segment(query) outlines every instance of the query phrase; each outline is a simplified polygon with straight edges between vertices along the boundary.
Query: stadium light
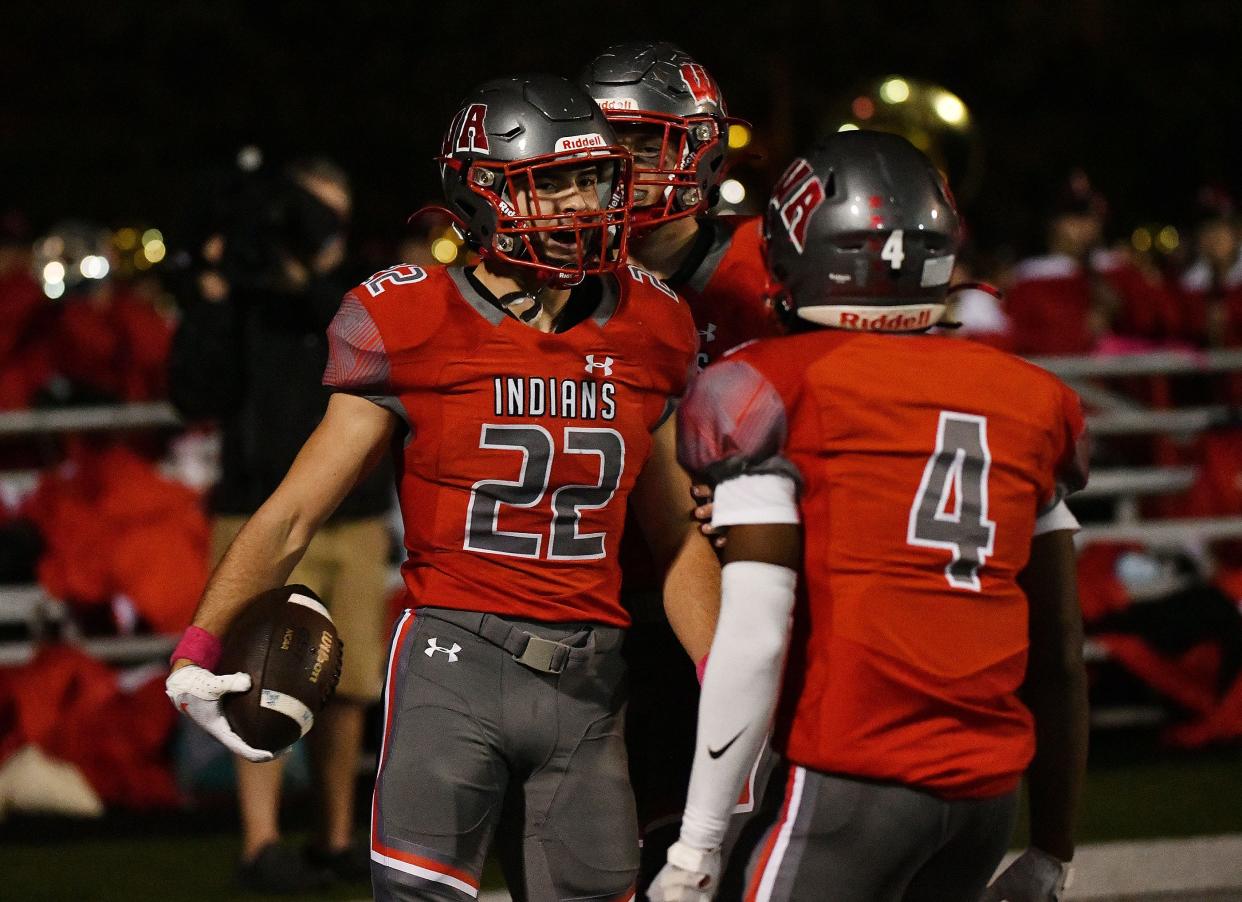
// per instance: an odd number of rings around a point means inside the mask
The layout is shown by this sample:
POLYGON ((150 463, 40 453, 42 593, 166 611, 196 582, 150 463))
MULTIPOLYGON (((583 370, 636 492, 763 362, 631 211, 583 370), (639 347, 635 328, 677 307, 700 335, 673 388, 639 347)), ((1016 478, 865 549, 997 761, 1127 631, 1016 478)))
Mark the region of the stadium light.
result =
POLYGON ((938 94, 935 99, 933 105, 936 114, 946 123, 952 125, 960 125, 967 119, 967 110, 963 102, 955 94, 945 91, 938 94))
POLYGON ((910 85, 905 79, 898 77, 893 77, 883 81, 879 92, 882 100, 890 104, 897 104, 905 102, 910 96, 910 85))
POLYGON ((839 132, 846 132, 859 130, 859 126, 851 122, 845 122, 836 130, 839 132))
POLYGON ((54 260, 45 265, 42 272, 43 280, 46 283, 51 284, 63 282, 66 272, 64 264, 60 261, 54 260))
POLYGON ((727 139, 728 147, 732 149, 740 149, 746 147, 751 141, 751 132, 748 127, 739 123, 734 123, 729 125, 727 139))
POLYGON ((728 203, 732 205, 737 205, 744 201, 746 194, 746 190, 743 184, 739 181, 735 179, 727 179, 720 185, 721 197, 728 203))
POLYGON ((150 241, 144 241, 143 255, 149 263, 153 264, 158 263, 165 258, 166 248, 162 239, 155 239, 150 241))
POLYGON ((455 260, 458 254, 458 245, 450 239, 441 237, 435 240, 431 246, 431 252, 433 257, 439 262, 443 264, 450 264, 455 260))

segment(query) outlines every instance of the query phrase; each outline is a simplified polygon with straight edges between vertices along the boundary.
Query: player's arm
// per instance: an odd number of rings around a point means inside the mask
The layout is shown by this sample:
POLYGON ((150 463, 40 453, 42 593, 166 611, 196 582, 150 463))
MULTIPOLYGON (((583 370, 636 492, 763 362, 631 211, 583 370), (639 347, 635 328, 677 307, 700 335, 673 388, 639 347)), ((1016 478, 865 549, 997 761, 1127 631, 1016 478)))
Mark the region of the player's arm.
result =
POLYGON ((694 761, 680 838, 669 851, 668 861, 649 893, 653 900, 693 897, 694 891, 714 891, 719 872, 721 843, 743 782, 767 737, 778 697, 790 631, 801 548, 796 471, 780 454, 785 434, 784 405, 774 389, 758 371, 743 362, 726 362, 708 368, 689 395, 681 411, 679 455, 690 471, 714 482, 713 525, 731 530, 724 552, 720 612, 702 684, 694 761))
POLYGON ((720 566, 707 538, 700 533, 693 515, 694 502, 690 494, 691 480, 676 459, 676 419, 670 416, 653 434, 652 452, 636 483, 630 499, 657 566, 664 574, 663 592, 665 611, 671 626, 689 655, 696 663, 706 655, 711 644, 720 602, 720 566))
POLYGON ((1036 535, 1032 542, 1030 561, 1018 580, 1028 597, 1030 647, 1027 677, 1023 689, 1024 698, 1035 717, 1036 753, 1028 772, 1032 845, 1068 863, 1074 854, 1073 829, 1086 764, 1089 726, 1086 673, 1083 655, 1083 625, 1077 591, 1075 551, 1070 530, 1059 530, 1036 535))
POLYGON ((246 523, 211 576, 191 625, 174 654, 174 671, 165 685, 173 703, 233 751, 252 760, 268 760, 271 754, 250 748, 227 727, 219 708, 219 700, 225 693, 249 689, 250 681, 247 674, 215 675, 212 671, 219 656, 219 638, 248 602, 263 591, 284 585, 319 526, 328 518, 356 483, 382 456, 398 423, 394 414, 362 397, 339 393, 332 395, 324 418, 301 450, 283 481, 272 495, 246 523))
POLYGON ((761 475, 728 480, 716 487, 716 522, 730 527, 729 541, 723 552, 721 611, 702 684, 694 761, 679 840, 671 849, 651 895, 654 900, 677 898, 679 889, 714 890, 720 867, 720 848, 743 782, 767 738, 779 694, 794 605, 801 540, 796 501, 796 484, 787 476, 761 475), (778 522, 754 522, 756 516, 778 522), (785 510, 773 516, 774 505, 785 510), (763 498, 758 508, 751 503, 763 498))
MULTIPOLYGON (((1027 566, 1017 579, 1028 599, 1029 666, 1021 693, 1035 720, 1036 753, 1027 771, 1031 845, 988 887, 984 902, 999 902, 1004 899, 1056 900, 1069 882, 1074 848, 1073 832, 1087 760, 1089 720, 1081 611, 1077 593, 1076 558, 1072 535, 1079 525, 1064 502, 1059 500, 1038 519, 1027 566)), ((1066 489, 1075 489, 1086 483, 1085 442, 1079 440, 1072 454, 1079 459, 1061 485, 1066 489)))
POLYGON ((269 589, 284 585, 318 528, 331 515, 358 481, 379 461, 388 446, 397 423, 395 415, 368 400, 349 394, 333 393, 323 419, 302 448, 281 484, 243 527, 212 574, 193 620, 193 625, 218 636, 223 633, 248 600, 269 589))

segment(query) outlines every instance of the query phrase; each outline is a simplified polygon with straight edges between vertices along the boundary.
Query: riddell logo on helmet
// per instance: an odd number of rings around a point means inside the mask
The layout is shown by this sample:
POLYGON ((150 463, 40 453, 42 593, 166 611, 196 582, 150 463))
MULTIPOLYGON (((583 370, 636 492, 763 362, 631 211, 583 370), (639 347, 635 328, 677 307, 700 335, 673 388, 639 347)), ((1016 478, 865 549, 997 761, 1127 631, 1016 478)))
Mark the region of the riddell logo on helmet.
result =
POLYGON ((875 315, 870 315, 859 312, 841 311, 837 318, 837 325, 842 328, 870 331, 910 331, 929 327, 933 324, 932 309, 924 309, 915 313, 903 314, 886 314, 880 311, 875 315))
POLYGON ((577 150, 606 146, 606 141, 602 135, 594 133, 563 137, 557 140, 554 146, 554 152, 577 150))
POLYGON ((639 109, 638 102, 632 98, 602 98, 597 101, 600 108, 605 112, 618 111, 634 111, 639 109))

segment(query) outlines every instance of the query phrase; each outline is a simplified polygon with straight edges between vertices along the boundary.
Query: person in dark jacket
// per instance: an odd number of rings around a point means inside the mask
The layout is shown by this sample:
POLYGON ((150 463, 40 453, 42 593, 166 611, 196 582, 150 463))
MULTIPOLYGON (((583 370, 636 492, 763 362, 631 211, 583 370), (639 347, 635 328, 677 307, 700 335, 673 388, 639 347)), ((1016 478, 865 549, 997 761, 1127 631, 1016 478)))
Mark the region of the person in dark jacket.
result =
MULTIPOLYGON (((202 250, 203 264, 174 340, 170 366, 170 398, 187 419, 216 419, 222 432, 222 476, 211 495, 213 557, 218 561, 249 516, 273 492, 324 413, 330 393, 320 384, 327 358, 326 330, 355 274, 344 272, 345 231, 352 202, 347 175, 329 160, 309 160, 290 165, 275 182, 266 185, 235 224, 208 239, 202 250)), ((369 870, 365 849, 351 844, 355 789, 366 706, 379 698, 382 684, 387 559, 390 546, 387 516, 392 496, 391 465, 386 462, 362 480, 311 545, 290 581, 310 586, 329 606, 348 653, 334 701, 318 718, 311 745, 321 814, 304 855, 279 842, 280 761, 258 764, 236 759, 243 839, 239 877, 244 886, 258 891, 295 892, 312 889, 334 877, 364 880, 369 870)))

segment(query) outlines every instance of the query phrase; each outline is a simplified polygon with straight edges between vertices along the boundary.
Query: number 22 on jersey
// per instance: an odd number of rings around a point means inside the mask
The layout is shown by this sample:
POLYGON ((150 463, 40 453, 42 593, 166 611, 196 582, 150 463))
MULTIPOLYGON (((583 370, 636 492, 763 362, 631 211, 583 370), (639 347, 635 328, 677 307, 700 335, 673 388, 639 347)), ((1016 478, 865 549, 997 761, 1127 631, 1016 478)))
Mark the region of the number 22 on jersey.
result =
MULTIPOLYGON (((522 453, 522 467, 517 481, 483 479, 473 485, 469 501, 464 546, 469 551, 537 559, 543 555, 545 533, 505 531, 498 528, 501 505, 531 509, 539 506, 548 490, 556 444, 550 432, 541 426, 482 425, 479 447, 491 450, 508 450, 522 453)), ((571 484, 559 486, 552 492, 550 534, 546 557, 551 560, 594 559, 606 557, 604 532, 581 534, 578 529, 582 509, 602 509, 610 503, 620 483, 625 465, 625 443, 620 433, 610 428, 566 427, 563 436, 563 454, 594 455, 599 458, 599 480, 593 485, 571 484)))
POLYGON ((907 540, 910 545, 950 551, 951 557, 943 572, 951 588, 980 591, 979 571, 993 552, 996 524, 988 518, 988 481, 991 463, 986 417, 950 411, 940 411, 935 450, 928 459, 909 514, 907 540))

